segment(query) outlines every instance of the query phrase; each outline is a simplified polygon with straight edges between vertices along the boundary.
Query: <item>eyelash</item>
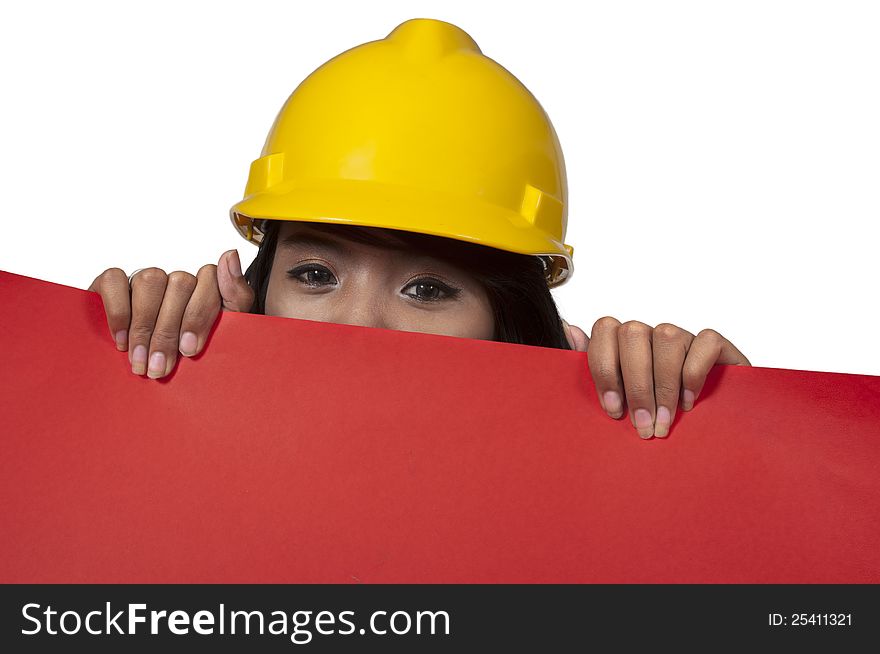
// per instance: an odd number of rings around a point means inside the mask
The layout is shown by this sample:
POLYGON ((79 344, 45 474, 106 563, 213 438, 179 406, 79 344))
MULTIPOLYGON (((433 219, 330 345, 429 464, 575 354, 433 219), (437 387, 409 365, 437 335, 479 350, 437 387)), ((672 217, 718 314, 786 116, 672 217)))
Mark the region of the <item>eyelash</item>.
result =
MULTIPOLYGON (((405 294, 409 297, 423 304, 433 303, 455 298, 460 294, 461 289, 452 287, 436 279, 428 277, 422 277, 414 280, 408 284, 405 288, 421 284, 426 284, 438 288, 444 296, 431 299, 420 299, 417 295, 405 294)), ((310 283, 299 278, 305 273, 316 271, 328 272, 333 277, 333 273, 324 266, 316 264, 307 264, 295 268, 288 271, 288 275, 306 286, 312 288, 318 288, 322 286, 334 285, 328 282, 324 283, 310 283)))

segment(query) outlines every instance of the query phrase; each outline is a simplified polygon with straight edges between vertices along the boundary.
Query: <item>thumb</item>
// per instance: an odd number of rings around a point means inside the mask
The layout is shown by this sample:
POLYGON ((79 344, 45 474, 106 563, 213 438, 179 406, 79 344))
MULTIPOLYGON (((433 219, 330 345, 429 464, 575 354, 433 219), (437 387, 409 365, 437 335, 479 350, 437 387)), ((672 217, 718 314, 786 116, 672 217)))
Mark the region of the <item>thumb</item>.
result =
POLYGON ((242 273, 240 260, 237 250, 230 250, 221 255, 217 268, 217 280, 222 302, 222 309, 226 311, 243 312, 250 312, 254 300, 255 294, 248 284, 242 273))
POLYGON ((582 352, 586 352, 589 346, 590 338, 579 327, 570 325, 563 319, 563 327, 571 349, 582 352))

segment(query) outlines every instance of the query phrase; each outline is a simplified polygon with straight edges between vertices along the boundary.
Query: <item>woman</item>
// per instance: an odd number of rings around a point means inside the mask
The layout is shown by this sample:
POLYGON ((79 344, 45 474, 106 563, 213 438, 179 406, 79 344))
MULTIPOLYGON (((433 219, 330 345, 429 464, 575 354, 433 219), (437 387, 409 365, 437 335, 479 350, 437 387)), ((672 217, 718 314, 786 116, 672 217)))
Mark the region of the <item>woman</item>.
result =
POLYGON ((252 163, 244 198, 229 213, 240 234, 261 248, 245 275, 236 251, 225 252, 217 265, 202 266, 197 275, 147 268, 129 278, 117 267, 103 272, 89 289, 101 293, 117 348, 128 351, 133 373, 160 379, 172 371, 179 355, 200 354, 220 309, 585 351, 603 409, 614 419, 623 416, 625 399, 633 426, 643 438, 667 436, 679 402, 689 411, 714 364, 751 365, 732 344, 712 329, 694 335, 667 322, 656 327, 604 317, 594 324, 591 336, 561 320, 549 290, 571 279, 573 248, 564 242, 567 220, 567 187, 563 157, 555 130, 537 100, 514 76, 482 53, 471 37, 455 25, 431 19, 412 19, 401 24, 385 38, 353 48, 324 63, 296 88, 276 118, 259 159, 252 163))

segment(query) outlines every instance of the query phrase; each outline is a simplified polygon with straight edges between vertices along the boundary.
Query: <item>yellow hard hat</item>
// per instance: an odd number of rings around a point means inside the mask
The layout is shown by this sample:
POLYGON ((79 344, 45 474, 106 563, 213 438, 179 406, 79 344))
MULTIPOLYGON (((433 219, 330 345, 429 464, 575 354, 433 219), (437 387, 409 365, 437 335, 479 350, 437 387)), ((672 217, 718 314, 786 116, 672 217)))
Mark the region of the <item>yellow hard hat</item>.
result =
POLYGON ((563 155, 557 134, 541 104, 515 76, 483 53, 468 33, 446 21, 422 18, 403 21, 386 38, 368 42, 341 53, 314 70, 290 95, 273 123, 260 157, 251 164, 244 198, 229 209, 233 224, 248 241, 261 243, 261 218, 381 227, 447 237, 541 258, 549 287, 559 286, 573 275, 572 246, 564 243, 567 224, 567 185, 563 155))

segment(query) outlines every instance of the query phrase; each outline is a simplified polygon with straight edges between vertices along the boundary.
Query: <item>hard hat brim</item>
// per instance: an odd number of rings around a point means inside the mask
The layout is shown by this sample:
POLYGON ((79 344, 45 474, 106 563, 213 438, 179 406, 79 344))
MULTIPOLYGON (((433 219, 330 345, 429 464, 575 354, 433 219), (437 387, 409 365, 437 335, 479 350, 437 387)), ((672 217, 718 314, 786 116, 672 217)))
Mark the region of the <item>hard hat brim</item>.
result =
POLYGON ((282 183, 245 198, 230 209, 231 221, 244 238, 257 244, 261 242, 262 234, 256 221, 266 219, 318 222, 389 228, 455 239, 513 252, 546 258, 548 284, 551 288, 561 285, 573 275, 572 247, 558 241, 519 214, 490 203, 435 190, 414 188, 381 183, 370 180, 341 179, 282 183))

